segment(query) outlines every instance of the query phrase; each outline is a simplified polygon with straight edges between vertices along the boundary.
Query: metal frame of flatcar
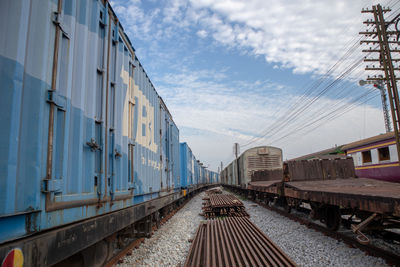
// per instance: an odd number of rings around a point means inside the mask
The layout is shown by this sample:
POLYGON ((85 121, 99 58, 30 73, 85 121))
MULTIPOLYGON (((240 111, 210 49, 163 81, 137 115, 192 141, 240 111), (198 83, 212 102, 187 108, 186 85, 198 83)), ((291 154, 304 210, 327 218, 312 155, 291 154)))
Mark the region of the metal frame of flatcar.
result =
POLYGON ((400 218, 400 201, 389 197, 382 197, 367 195, 347 194, 331 192, 322 192, 307 190, 300 190, 286 184, 286 182, 273 182, 267 185, 252 185, 247 188, 232 185, 222 184, 222 185, 239 194, 247 197, 251 199, 267 203, 276 203, 281 206, 288 212, 293 208, 299 208, 303 202, 310 205, 311 211, 311 218, 324 222, 329 229, 334 230, 338 229, 341 220, 340 215, 346 215, 357 216, 361 221, 365 220, 374 215, 374 220, 379 221, 379 225, 373 224, 373 229, 385 229, 400 228, 399 220, 400 218))
MULTIPOLYGON (((340 215, 355 215, 364 220, 376 213, 378 216, 374 220, 380 220, 380 225, 374 227, 379 229, 392 228, 400 228, 399 224, 393 223, 392 218, 400 218, 400 201, 389 197, 383 197, 371 195, 350 194, 312 190, 305 190, 295 187, 296 183, 301 185, 302 181, 288 181, 288 178, 283 175, 281 181, 264 181, 260 183, 253 183, 247 186, 247 188, 232 184, 227 183, 225 176, 230 165, 222 171, 222 184, 234 191, 251 199, 268 202, 277 202, 281 205, 288 211, 293 207, 298 207, 303 203, 311 204, 312 212, 312 218, 323 220, 329 229, 337 229, 340 223, 340 215), (390 222, 385 226, 383 223, 390 222)), ((348 168, 350 158, 345 159, 340 159, 348 168)), ((314 182, 312 181, 303 181, 306 182, 314 182)), ((313 181, 318 183, 319 181, 313 181)))

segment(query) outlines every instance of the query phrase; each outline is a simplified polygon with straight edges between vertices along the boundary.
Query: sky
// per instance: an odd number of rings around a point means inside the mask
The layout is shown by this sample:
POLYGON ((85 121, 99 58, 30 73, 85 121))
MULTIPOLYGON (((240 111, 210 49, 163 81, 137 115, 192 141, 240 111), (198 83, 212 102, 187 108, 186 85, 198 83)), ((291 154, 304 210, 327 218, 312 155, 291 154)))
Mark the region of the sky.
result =
MULTIPOLYGON (((360 87, 357 81, 379 73, 368 73, 364 68, 362 48, 368 50, 369 46, 361 46, 359 32, 367 28, 362 22, 373 17, 369 14, 361 14, 361 9, 370 7, 378 1, 354 0, 317 1, 303 0, 249 0, 245 1, 231 0, 147 0, 112 0, 111 4, 134 47, 137 55, 159 94, 164 100, 180 131, 180 142, 187 142, 198 159, 212 170, 217 171, 221 163, 228 165, 234 158, 233 149, 234 143, 239 143, 241 152, 255 146, 268 145, 282 148, 284 160, 376 135, 385 132, 380 93, 370 85, 360 87)), ((388 0, 379 2, 384 6, 392 7, 393 11, 386 14, 387 19, 400 11, 400 1, 388 0)))

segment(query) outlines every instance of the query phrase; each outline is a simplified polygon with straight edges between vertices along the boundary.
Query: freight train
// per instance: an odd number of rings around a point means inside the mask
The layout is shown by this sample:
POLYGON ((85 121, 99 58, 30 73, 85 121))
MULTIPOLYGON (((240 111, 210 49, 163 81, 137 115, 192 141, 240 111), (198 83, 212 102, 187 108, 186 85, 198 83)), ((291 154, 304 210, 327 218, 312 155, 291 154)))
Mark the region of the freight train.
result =
POLYGON ((0 256, 1 266, 10 266, 22 260, 26 266, 44 266, 53 265, 66 259, 75 266, 79 263, 101 265, 108 257, 112 245, 120 241, 121 233, 135 235, 148 232, 152 222, 156 221, 176 203, 213 183, 219 183, 219 174, 208 170, 196 159, 186 143, 179 143, 179 130, 163 100, 158 94, 139 60, 129 39, 108 1, 99 0, 77 1, 52 1, 6 0, 1 2, 0 15, 0 83, 0 256))
MULTIPOLYGON (((361 233, 361 229, 365 229, 368 224, 378 229, 393 228, 400 228, 400 184, 374 179, 357 177, 352 157, 333 159, 302 160, 282 162, 282 150, 274 147, 264 146, 249 149, 227 166, 221 173, 221 184, 248 197, 269 203, 273 203, 283 206, 289 213, 292 208, 301 209, 308 208, 311 217, 325 223, 330 230, 337 230, 341 223, 346 221, 348 225, 353 224, 361 226, 355 228, 360 242, 368 242, 367 238, 361 233)), ((375 147, 384 147, 389 142, 382 142, 375 147)))
POLYGON ((282 174, 283 163, 282 158, 282 150, 279 148, 268 146, 261 146, 257 147, 251 148, 247 150, 239 156, 237 160, 232 161, 226 168, 222 170, 221 175, 221 183, 226 184, 232 185, 236 185, 241 187, 245 187, 251 182, 257 179, 251 176, 258 171, 268 170, 269 180, 279 179, 282 174))

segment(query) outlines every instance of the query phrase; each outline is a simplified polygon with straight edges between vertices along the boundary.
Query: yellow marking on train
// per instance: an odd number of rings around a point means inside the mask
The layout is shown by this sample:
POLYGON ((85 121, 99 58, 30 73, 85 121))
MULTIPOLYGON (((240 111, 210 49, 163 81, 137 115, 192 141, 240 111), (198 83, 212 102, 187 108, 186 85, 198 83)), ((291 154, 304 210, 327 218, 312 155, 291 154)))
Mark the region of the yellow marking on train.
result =
POLYGON ((391 141, 391 142, 384 143, 372 146, 362 148, 348 151, 347 154, 351 154, 352 153, 361 151, 370 149, 379 147, 387 145, 395 144, 395 141, 391 141))
POLYGON ((395 163, 393 164, 377 165, 372 166, 358 167, 354 168, 357 170, 368 169, 376 168, 380 168, 391 167, 400 166, 399 163, 395 163))

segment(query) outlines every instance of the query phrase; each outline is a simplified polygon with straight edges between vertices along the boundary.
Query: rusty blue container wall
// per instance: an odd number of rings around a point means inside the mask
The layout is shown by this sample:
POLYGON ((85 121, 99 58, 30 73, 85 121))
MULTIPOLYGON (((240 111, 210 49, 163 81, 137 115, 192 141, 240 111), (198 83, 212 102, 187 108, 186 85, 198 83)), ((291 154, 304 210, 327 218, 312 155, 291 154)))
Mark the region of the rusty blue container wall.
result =
POLYGON ((180 143, 180 171, 181 187, 183 188, 187 188, 188 186, 188 153, 187 144, 185 143, 180 143))
POLYGON ((210 172, 210 179, 209 183, 214 184, 215 184, 219 183, 219 174, 217 172, 211 171, 210 172))
POLYGON ((196 178, 196 184, 200 184, 201 182, 201 177, 202 173, 201 171, 201 167, 199 163, 196 159, 195 157, 196 163, 196 170, 197 168, 196 173, 197 177, 196 178))
POLYGON ((171 145, 171 140, 170 121, 167 110, 164 104, 160 101, 160 112, 161 116, 160 123, 160 137, 162 141, 161 154, 161 162, 162 166, 161 171, 161 192, 168 192, 170 189, 172 184, 171 163, 170 165, 171 155, 170 151, 171 145))
POLYGON ((199 171, 198 167, 199 169, 198 163, 194 155, 192 154, 193 171, 193 185, 197 185, 198 183, 199 175, 199 171))
MULTIPOLYGON (((135 55, 134 50, 120 24, 114 20, 109 6, 103 6, 103 1, 63 1, 62 12, 56 17, 57 1, 3 0, 0 12, 0 37, 3 44, 0 48, 0 82, 2 86, 0 104, 0 243, 26 235, 93 217, 131 206, 158 197, 165 188, 167 193, 179 190, 181 186, 179 131, 166 107, 162 107, 163 103, 140 62, 135 55), (54 111, 54 126, 51 177, 46 177, 50 109, 54 111), (63 28, 58 30, 59 46, 55 88, 51 88, 54 47, 57 24, 63 28), (103 204, 97 206, 99 199, 103 204)), ((189 147, 187 156, 189 175, 186 181, 188 187, 202 182, 203 171, 189 147)))
POLYGON ((192 152, 190 148, 185 141, 184 143, 180 143, 180 161, 181 167, 180 165, 181 187, 184 188, 189 188, 193 186, 193 177, 194 173, 193 158, 192 152))
POLYGON ((179 131, 174 122, 167 108, 161 98, 160 103, 161 123, 160 121, 161 129, 161 136, 163 143, 161 150, 162 160, 162 165, 163 167, 161 171, 162 191, 167 192, 180 188, 180 167, 179 160, 180 162, 179 147, 179 131))
POLYGON ((199 179, 198 184, 203 184, 204 182, 204 169, 202 165, 200 163, 199 165, 199 179))
POLYGON ((161 191, 161 183, 160 179, 162 166, 160 162, 160 152, 163 146, 164 141, 160 139, 160 128, 159 123, 162 119, 159 107, 159 98, 153 86, 139 61, 135 57, 134 94, 134 121, 133 130, 135 143, 134 152, 134 191, 135 195, 142 195, 161 191))
POLYGON ((175 124, 176 123, 172 123, 171 126, 172 141, 171 146, 172 159, 171 164, 173 179, 173 187, 175 191, 179 190, 181 188, 180 169, 180 156, 179 135, 179 130, 175 124))
POLYGON ((112 21, 108 14, 108 8, 103 6, 100 1, 65 1, 61 16, 54 16, 57 6, 57 1, 43 1, 39 4, 24 0, 10 1, 2 2, 0 35, 5 44, 0 47, 0 80, 2 87, 0 102, 0 141, 0 242, 42 230, 120 209, 158 196, 160 189, 160 142, 158 121, 160 120, 158 95, 133 52, 132 48, 118 24, 112 21), (50 102, 54 103, 54 148, 51 180, 45 181, 50 102), (64 27, 60 34, 56 91, 50 91, 56 26, 55 19, 64 27), (94 205, 85 205, 86 201, 96 201, 100 198, 108 198, 106 204, 99 208, 94 205), (132 106, 133 123, 128 122, 130 102, 132 106), (63 208, 73 202, 82 202, 82 206, 63 208), (118 196, 126 196, 126 201, 110 201, 118 196), (110 38, 110 47, 109 68, 107 68, 108 42, 110 38), (46 204, 56 206, 46 211, 46 204), (108 106, 107 113, 105 106, 107 98, 108 106))
POLYGON ((189 160, 188 164, 190 169, 189 170, 188 184, 191 186, 193 186, 194 182, 194 156, 189 146, 189 151, 188 160, 189 160))
POLYGON ((48 76, 49 64, 52 60, 52 56, 46 51, 53 51, 54 37, 54 30, 49 21, 49 15, 54 9, 54 3, 46 2, 31 6, 30 1, 20 1, 2 1, 0 12, 0 37, 2 41, 0 48, 0 81, 1 85, 0 110, 0 215, 0 242, 18 236, 23 235, 30 231, 36 231, 39 227, 40 219, 37 213, 42 209, 41 194, 41 180, 45 175, 45 171, 42 167, 46 154, 48 123, 48 106, 44 104, 52 78, 48 76), (25 222, 26 218, 31 218, 38 224, 34 226, 25 228, 25 222), (30 12, 37 15, 30 17, 30 12))

